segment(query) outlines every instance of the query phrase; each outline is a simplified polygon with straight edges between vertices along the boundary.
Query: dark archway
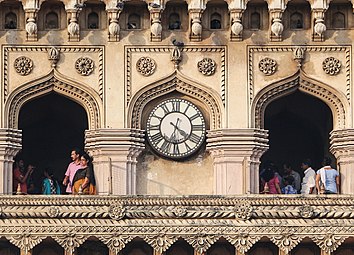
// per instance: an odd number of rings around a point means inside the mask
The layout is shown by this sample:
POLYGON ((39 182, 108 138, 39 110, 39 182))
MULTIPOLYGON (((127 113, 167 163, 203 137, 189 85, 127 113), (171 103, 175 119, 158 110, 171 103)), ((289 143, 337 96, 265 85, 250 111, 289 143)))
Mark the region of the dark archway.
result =
POLYGON ((333 127, 333 120, 330 108, 322 101, 312 96, 297 91, 294 93, 283 97, 269 104, 266 109, 265 114, 265 129, 269 130, 269 150, 262 156, 262 162, 268 161, 272 161, 279 167, 285 162, 292 163, 294 170, 300 171, 300 164, 303 159, 309 158, 312 160, 314 169, 318 169, 321 165, 323 157, 330 155, 329 150, 329 134, 333 127))
POLYGON ((71 100, 55 93, 51 93, 42 97, 40 97, 27 103, 21 108, 19 116, 19 129, 23 131, 22 146, 22 155, 26 163, 33 162, 37 167, 33 175, 38 192, 40 192, 43 169, 47 167, 51 168, 54 172, 54 176, 59 180, 63 179, 67 166, 70 161, 70 152, 72 148, 77 147, 82 150, 84 146, 84 132, 88 127, 88 123, 87 114, 83 107, 71 100))

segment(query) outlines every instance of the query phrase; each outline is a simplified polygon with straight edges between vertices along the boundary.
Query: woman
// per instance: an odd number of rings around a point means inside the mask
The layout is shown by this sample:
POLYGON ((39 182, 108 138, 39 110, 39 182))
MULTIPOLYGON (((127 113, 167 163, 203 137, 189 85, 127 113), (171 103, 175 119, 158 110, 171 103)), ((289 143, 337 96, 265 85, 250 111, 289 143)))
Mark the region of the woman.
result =
POLYGON ((265 170, 263 177, 265 183, 264 188, 264 193, 273 194, 281 194, 280 183, 279 179, 278 178, 275 174, 275 172, 273 168, 270 167, 265 170))
POLYGON ((82 168, 78 170, 77 171, 73 179, 73 194, 85 194, 94 195, 96 194, 95 179, 90 157, 88 154, 84 153, 81 157, 81 164, 82 168))
POLYGON ((46 195, 61 194, 61 189, 59 184, 55 178, 54 180, 53 173, 50 169, 45 169, 43 173, 45 177, 45 178, 43 181, 42 190, 42 194, 46 195))

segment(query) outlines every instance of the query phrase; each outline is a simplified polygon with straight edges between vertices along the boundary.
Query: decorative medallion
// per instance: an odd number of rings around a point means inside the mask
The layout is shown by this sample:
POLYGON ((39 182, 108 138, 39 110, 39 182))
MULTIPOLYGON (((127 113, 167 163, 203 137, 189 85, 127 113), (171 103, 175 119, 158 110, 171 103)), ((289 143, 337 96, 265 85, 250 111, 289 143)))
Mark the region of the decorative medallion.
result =
POLYGON ((89 75, 93 72, 94 68, 94 61, 91 59, 87 57, 82 57, 78 59, 77 60, 75 63, 75 67, 78 73, 84 76, 88 76, 89 75))
POLYGON ((236 205, 234 210, 235 216, 236 219, 240 219, 247 220, 251 218, 253 211, 253 210, 252 206, 248 205, 236 205))
POLYGON ((108 210, 109 216, 113 219, 118 220, 122 219, 125 215, 125 209, 122 205, 116 204, 114 204, 109 207, 109 212, 108 210))
POLYGON ((49 217, 55 218, 59 216, 60 211, 58 207, 56 206, 51 206, 48 211, 48 213, 47 211, 49 217))
POLYGON ((149 76, 153 74, 155 71, 156 67, 156 63, 152 58, 148 57, 141 57, 137 62, 136 67, 138 72, 145 76, 149 76))
POLYGON ((14 62, 14 67, 17 73, 24 76, 30 74, 33 69, 33 61, 29 58, 22 56, 20 57, 18 57, 14 62))
POLYGON ((209 58, 205 58, 198 62, 197 67, 198 65, 198 69, 203 75, 210 76, 214 74, 216 70, 216 65, 215 61, 209 58))
POLYGON ((187 209, 180 206, 178 206, 176 207, 172 210, 176 217, 180 218, 184 217, 187 213, 187 209))
POLYGON ((334 76, 332 75, 337 75, 340 71, 341 67, 341 64, 339 60, 333 57, 329 57, 325 59, 322 64, 323 69, 325 72, 325 73, 334 76))
POLYGON ((305 205, 303 207, 302 205, 299 209, 299 212, 301 216, 301 217, 306 218, 311 218, 314 214, 314 210, 311 206, 305 205))
POLYGON ((264 73, 264 74, 268 76, 274 74, 276 72, 277 68, 277 62, 274 60, 270 58, 267 57, 263 59, 259 62, 259 70, 264 73))

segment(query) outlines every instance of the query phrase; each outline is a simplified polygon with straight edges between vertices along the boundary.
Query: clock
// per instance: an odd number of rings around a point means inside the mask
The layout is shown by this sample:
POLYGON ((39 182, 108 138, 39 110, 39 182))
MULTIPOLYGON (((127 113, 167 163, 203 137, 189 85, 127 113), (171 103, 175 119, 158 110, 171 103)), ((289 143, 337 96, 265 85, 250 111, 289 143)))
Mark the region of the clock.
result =
POLYGON ((163 156, 174 159, 179 159, 187 157, 196 152, 201 146, 205 138, 206 129, 204 117, 198 108, 190 102, 186 100, 178 98, 166 100, 158 104, 150 113, 147 120, 146 131, 147 129, 147 139, 149 143, 155 151, 163 156))

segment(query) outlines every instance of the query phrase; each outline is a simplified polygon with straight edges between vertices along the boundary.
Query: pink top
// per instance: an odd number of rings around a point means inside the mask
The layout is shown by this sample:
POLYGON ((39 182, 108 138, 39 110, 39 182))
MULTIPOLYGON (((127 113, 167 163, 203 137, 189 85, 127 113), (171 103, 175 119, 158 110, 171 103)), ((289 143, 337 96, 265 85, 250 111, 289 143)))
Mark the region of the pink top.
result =
POLYGON ((65 174, 65 176, 69 176, 69 182, 67 186, 66 191, 68 193, 72 193, 73 179, 77 170, 81 169, 82 167, 80 163, 78 164, 74 163, 76 162, 71 162, 69 165, 65 174))
POLYGON ((278 178, 277 176, 273 176, 275 177, 271 179, 268 183, 269 190, 269 194, 278 194, 278 192, 276 188, 276 184, 280 185, 278 184, 280 183, 278 178))

